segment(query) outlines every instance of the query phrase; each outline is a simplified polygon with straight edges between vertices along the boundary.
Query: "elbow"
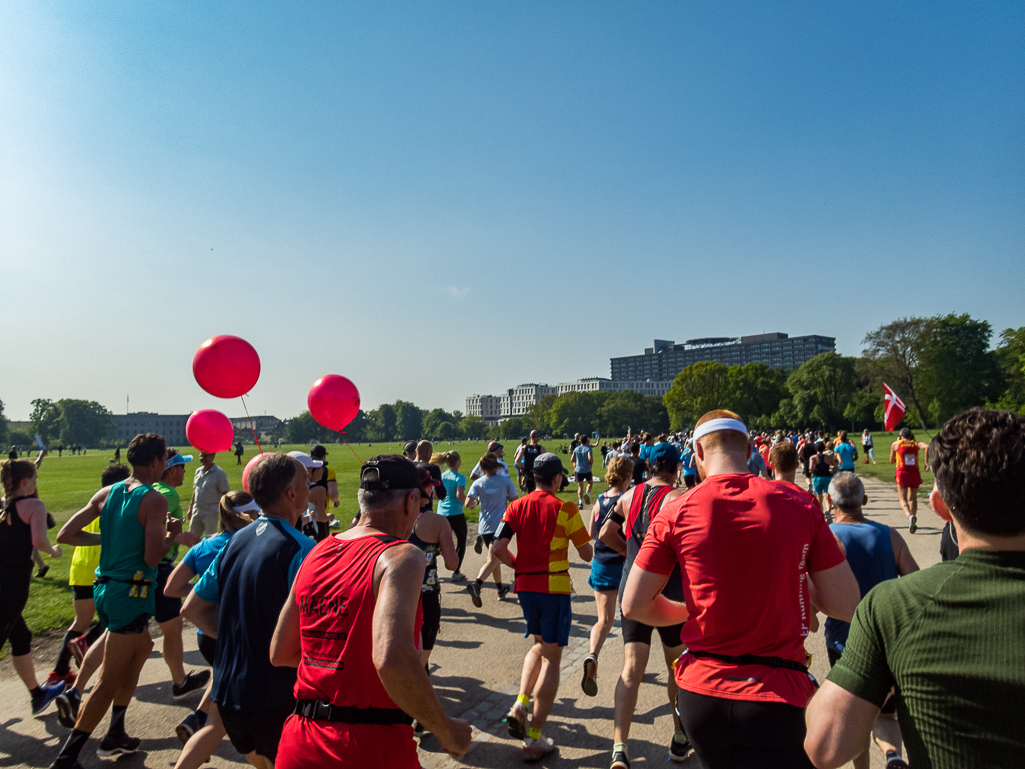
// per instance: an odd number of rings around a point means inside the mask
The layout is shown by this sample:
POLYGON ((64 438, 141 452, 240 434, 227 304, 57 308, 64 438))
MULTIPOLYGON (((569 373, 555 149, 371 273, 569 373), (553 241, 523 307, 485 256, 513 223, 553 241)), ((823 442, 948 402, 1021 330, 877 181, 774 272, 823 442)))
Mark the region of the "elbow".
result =
POLYGON ((812 764, 818 769, 837 769, 845 764, 847 760, 835 755, 835 751, 831 750, 826 740, 814 734, 810 728, 804 743, 805 752, 812 764))

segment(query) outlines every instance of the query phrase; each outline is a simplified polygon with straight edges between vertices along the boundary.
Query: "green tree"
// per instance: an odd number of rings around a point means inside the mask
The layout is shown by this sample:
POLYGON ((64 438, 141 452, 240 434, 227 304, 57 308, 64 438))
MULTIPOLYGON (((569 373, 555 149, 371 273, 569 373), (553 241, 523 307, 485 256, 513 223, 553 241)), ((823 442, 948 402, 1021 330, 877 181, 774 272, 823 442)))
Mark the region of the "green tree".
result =
POLYGON ((357 414, 349 424, 344 428, 344 438, 350 442, 361 442, 365 440, 368 427, 367 413, 361 409, 357 413, 357 414))
POLYGON ((670 428, 674 430, 693 425, 700 416, 713 409, 729 408, 732 391, 728 365, 718 362, 700 362, 684 368, 676 377, 672 386, 665 396, 663 401, 670 420, 670 428))
MULTIPOLYGON (((628 429, 641 430, 646 429, 654 431, 656 427, 649 427, 652 414, 651 404, 647 397, 636 391, 618 391, 606 393, 602 402, 598 405, 594 429, 604 436, 624 436, 628 429)), ((665 410, 660 399, 655 398, 664 416, 665 410)))
POLYGON ((857 387, 854 358, 840 355, 834 352, 824 352, 807 361, 791 373, 787 381, 789 396, 780 406, 790 426, 818 426, 832 428, 840 427, 846 424, 844 414, 847 407, 853 400, 857 387))
POLYGON ((729 368, 728 376, 730 391, 725 408, 735 411, 750 422, 760 417, 768 417, 777 411, 781 402, 787 395, 786 376, 781 370, 772 368, 764 363, 751 363, 741 366, 733 366, 729 368))
POLYGON ((527 430, 538 429, 542 435, 549 434, 554 434, 552 427, 552 410, 556 400, 557 396, 553 394, 544 397, 536 404, 530 405, 523 416, 523 422, 527 430))
POLYGON ((499 426, 501 431, 500 434, 503 439, 508 440, 514 440, 518 441, 522 438, 526 436, 529 431, 523 419, 518 417, 513 417, 502 422, 499 426))
POLYGON ((386 442, 396 440, 397 416, 394 408, 389 404, 381 404, 378 408, 370 411, 367 416, 368 420, 367 439, 373 441, 386 442))
POLYGON ((596 413, 596 393, 570 391, 557 397, 552 405, 550 413, 550 431, 552 435, 569 437, 575 433, 589 434, 593 431, 596 413))
MULTIPOLYGON (((448 423, 454 427, 456 423, 453 415, 440 408, 436 408, 429 411, 423 418, 422 428, 424 435, 430 438, 443 438, 441 431, 441 424, 448 423)), ((445 439, 451 439, 451 436, 445 439)))
POLYGON ((60 413, 51 399, 36 399, 31 402, 32 408, 30 419, 31 428, 34 433, 40 435, 46 445, 48 445, 59 437, 60 429, 60 413))
POLYGON ((925 383, 923 379, 922 354, 926 341, 929 319, 918 317, 909 317, 895 320, 866 335, 864 342, 864 360, 867 370, 871 373, 872 387, 882 396, 882 382, 886 382, 913 411, 922 428, 926 428, 925 418, 928 400, 925 383))
POLYGON ((308 410, 286 421, 284 435, 286 442, 296 444, 304 444, 328 441, 337 436, 334 432, 316 422, 308 410))
POLYGON ((461 419, 459 423, 459 431, 463 438, 471 440, 479 440, 485 437, 489 432, 488 427, 482 418, 475 416, 466 416, 461 419))
POLYGON ((423 432, 423 426, 424 412, 412 403, 399 400, 395 402, 393 406, 396 414, 396 428, 399 440, 418 440, 423 432))
POLYGON ((929 318, 920 355, 923 387, 929 398, 929 415, 937 428, 953 415, 972 407, 984 405, 989 399, 1000 396, 1002 380, 998 359, 988 348, 992 332, 989 322, 976 320, 966 315, 950 315, 929 318))
POLYGON ((1001 333, 1001 341, 994 353, 996 364, 1002 372, 1003 382, 1003 390, 996 401, 987 405, 996 408, 1005 409, 1025 414, 1025 326, 1015 329, 1007 329, 1001 333))
POLYGON ((0 446, 6 447, 8 436, 8 421, 4 415, 4 405, 2 401, 0 401, 0 446))
POLYGON ((116 427, 111 419, 112 413, 98 402, 76 399, 62 399, 53 404, 53 408, 59 413, 57 439, 64 444, 80 444, 86 446, 98 446, 116 433, 116 427))

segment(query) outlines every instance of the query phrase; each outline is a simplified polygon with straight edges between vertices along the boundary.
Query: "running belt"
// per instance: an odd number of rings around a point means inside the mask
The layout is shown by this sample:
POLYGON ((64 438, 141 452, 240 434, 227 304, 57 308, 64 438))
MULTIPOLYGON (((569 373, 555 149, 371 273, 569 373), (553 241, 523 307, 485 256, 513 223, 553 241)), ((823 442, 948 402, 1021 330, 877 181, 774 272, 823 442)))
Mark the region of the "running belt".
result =
POLYGON ((347 706, 336 706, 329 702, 309 700, 297 700, 294 713, 309 719, 317 721, 326 721, 350 724, 401 725, 411 725, 413 719, 400 709, 374 708, 363 708, 347 706))
POLYGON ((700 650, 687 649, 687 653, 696 658, 710 658, 731 664, 744 665, 758 664, 774 668, 782 668, 804 673, 810 675, 808 666, 785 658, 771 656, 769 657, 746 654, 742 655, 727 655, 700 650))

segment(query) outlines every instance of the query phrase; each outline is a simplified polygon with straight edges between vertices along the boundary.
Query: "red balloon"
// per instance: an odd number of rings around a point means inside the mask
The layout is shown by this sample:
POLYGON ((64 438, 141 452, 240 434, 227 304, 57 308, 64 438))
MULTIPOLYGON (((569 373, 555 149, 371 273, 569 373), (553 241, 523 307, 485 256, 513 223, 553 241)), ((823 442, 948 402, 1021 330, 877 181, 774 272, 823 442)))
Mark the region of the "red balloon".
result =
POLYGON ((232 447, 234 436, 234 429, 230 421, 225 415, 218 411, 210 409, 204 409, 192 413, 187 421, 186 428, 186 435, 191 445, 202 452, 213 453, 227 451, 232 447))
POLYGON ((360 395, 355 385, 348 379, 340 375, 330 374, 317 379, 310 389, 308 396, 308 407, 311 414, 318 423, 332 430, 340 431, 351 422, 360 409, 360 395))
POLYGON ((242 484, 243 488, 246 492, 250 492, 249 485, 249 476, 253 468, 267 455, 263 453, 259 453, 252 458, 246 465, 242 473, 242 484))
POLYGON ((193 360, 193 372, 196 380, 203 389, 212 395, 223 398, 233 398, 242 396, 249 392, 259 379, 261 368, 260 359, 255 349, 246 341, 236 336, 220 335, 207 340, 198 349, 193 360))

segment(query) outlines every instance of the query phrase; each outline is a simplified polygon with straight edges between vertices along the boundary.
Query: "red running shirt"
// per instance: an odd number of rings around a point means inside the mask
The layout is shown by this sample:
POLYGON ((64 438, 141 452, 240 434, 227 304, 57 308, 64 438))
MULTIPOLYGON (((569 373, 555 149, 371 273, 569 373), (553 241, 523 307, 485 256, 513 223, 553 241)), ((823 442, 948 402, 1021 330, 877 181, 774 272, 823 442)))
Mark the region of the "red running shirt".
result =
MULTIPOLYGON (((803 664, 806 660, 804 644, 811 612, 805 574, 832 568, 845 560, 817 505, 797 490, 747 474, 713 475, 686 494, 667 503, 651 525, 634 565, 646 571, 668 575, 679 562, 689 619, 683 626, 682 642, 689 648, 732 656, 750 655, 786 658, 803 664)), ((813 681, 802 672, 756 665, 736 665, 709 658, 698 659, 684 653, 674 668, 679 687, 700 694, 735 700, 781 702, 804 708, 814 691, 813 681)))
MULTIPOLYGON (((315 546, 300 568, 293 586, 300 616, 301 656, 294 692, 297 699, 326 701, 338 706, 392 709, 397 707, 387 693, 372 662, 372 625, 376 603, 372 583, 377 558, 387 549, 406 541, 377 534, 348 540, 330 537, 315 546)), ((313 720, 292 714, 286 722, 280 743, 276 765, 281 769, 311 769, 315 767, 380 767, 386 769, 411 769, 420 767, 411 725, 348 724, 313 720)), ((422 606, 418 604, 413 641, 418 647, 422 623, 422 606)))
POLYGON ((899 485, 912 488, 918 488, 922 483, 919 465, 919 447, 917 442, 912 440, 898 440, 896 454, 896 481, 899 485))
POLYGON ((510 503, 502 519, 516 535, 517 550, 515 561, 515 591, 560 594, 572 594, 572 585, 569 573, 568 547, 570 543, 579 548, 591 541, 576 504, 562 501, 548 491, 536 490, 510 503))

